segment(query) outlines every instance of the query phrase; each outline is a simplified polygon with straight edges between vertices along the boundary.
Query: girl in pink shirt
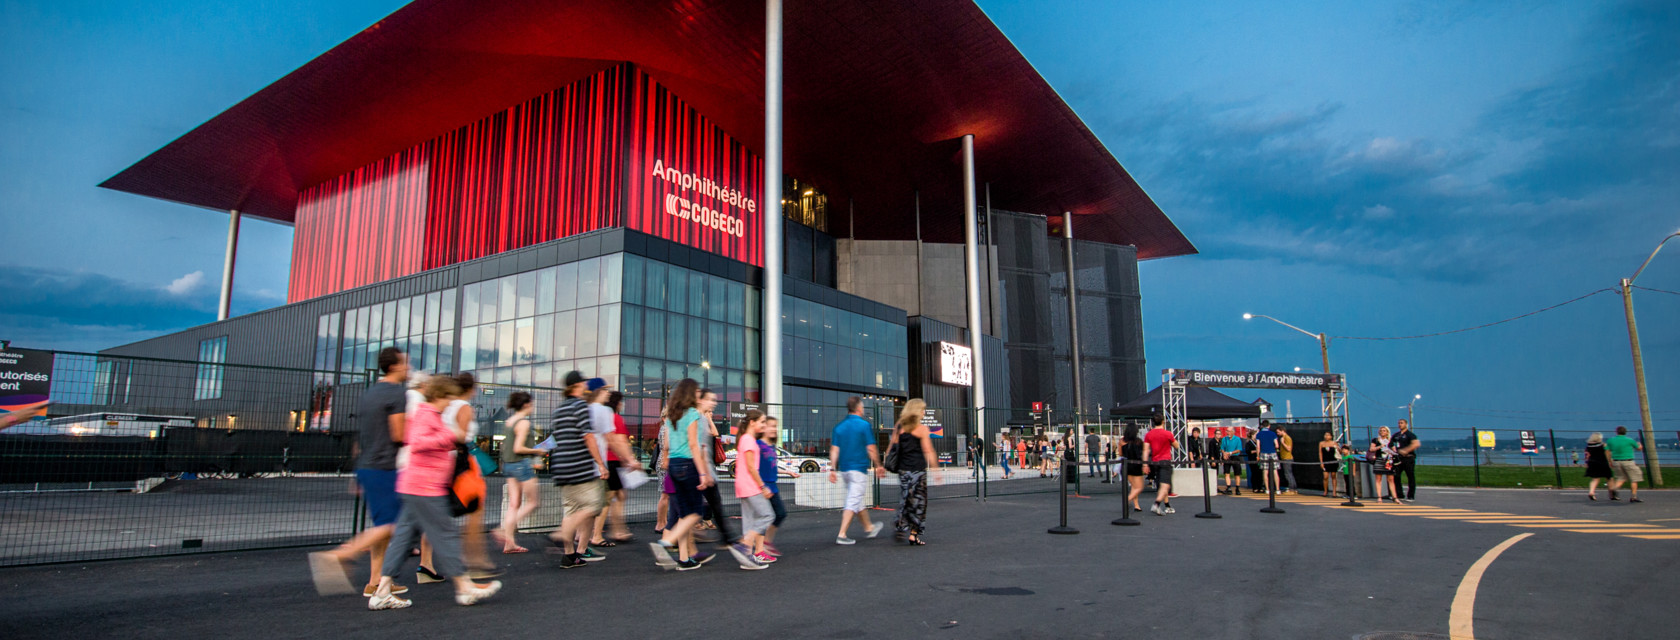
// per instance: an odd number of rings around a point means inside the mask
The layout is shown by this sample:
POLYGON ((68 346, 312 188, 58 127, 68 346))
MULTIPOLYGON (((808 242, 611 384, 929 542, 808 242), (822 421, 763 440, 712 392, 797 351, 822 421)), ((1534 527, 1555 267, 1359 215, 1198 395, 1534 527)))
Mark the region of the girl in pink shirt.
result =
MULTIPOLYGON (((764 553, 764 535, 774 520, 774 512, 769 500, 770 492, 759 471, 761 451, 757 441, 767 420, 761 411, 750 410, 738 426, 735 469, 735 493, 740 502, 743 533, 739 543, 749 549, 758 562, 755 568, 761 569, 769 563, 775 561, 774 557, 764 553)), ((750 568, 743 563, 742 569, 750 568)))

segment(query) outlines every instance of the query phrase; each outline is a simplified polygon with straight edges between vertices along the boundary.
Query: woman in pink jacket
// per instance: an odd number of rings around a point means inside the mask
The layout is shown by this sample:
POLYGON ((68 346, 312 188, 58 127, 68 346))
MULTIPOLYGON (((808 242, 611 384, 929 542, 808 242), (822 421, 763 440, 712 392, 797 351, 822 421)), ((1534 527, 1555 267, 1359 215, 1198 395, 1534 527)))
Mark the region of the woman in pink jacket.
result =
POLYGON ((495 594, 501 587, 501 583, 477 584, 467 577, 462 561, 459 531, 450 510, 448 494, 453 481, 456 450, 461 438, 457 432, 443 423, 440 412, 461 392, 459 384, 449 376, 433 376, 423 388, 424 400, 411 417, 406 432, 405 443, 409 451, 409 465, 398 473, 396 489, 403 506, 386 554, 380 583, 368 606, 370 610, 406 608, 413 602, 390 593, 394 578, 400 574, 412 548, 423 533, 433 544, 436 568, 441 575, 452 578, 456 587, 456 602, 461 605, 472 605, 495 594))

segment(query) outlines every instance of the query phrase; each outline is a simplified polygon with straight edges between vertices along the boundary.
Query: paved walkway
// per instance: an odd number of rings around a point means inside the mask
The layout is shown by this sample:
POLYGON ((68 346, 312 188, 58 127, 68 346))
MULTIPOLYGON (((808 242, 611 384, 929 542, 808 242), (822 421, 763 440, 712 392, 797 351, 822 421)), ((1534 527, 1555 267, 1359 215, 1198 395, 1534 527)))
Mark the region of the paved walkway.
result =
POLYGON ((457 608, 443 585, 416 585, 414 609, 370 613, 356 597, 318 598, 312 591, 302 549, 1 569, 0 637, 255 638, 451 636, 605 638, 813 637, 818 638, 1004 638, 1137 637, 1160 638, 1348 638, 1378 630, 1446 634, 1455 596, 1470 565, 1518 532, 1534 532, 1488 564, 1473 603, 1476 635, 1482 638, 1668 637, 1680 624, 1680 610, 1668 602, 1680 591, 1680 541, 1633 538, 1620 533, 1573 532, 1571 527, 1525 528, 1488 520, 1502 515, 1592 521, 1591 526, 1648 524, 1667 530, 1680 518, 1680 492, 1646 492, 1646 504, 1588 503, 1580 492, 1423 489, 1420 512, 1340 509, 1286 499, 1284 515, 1258 513, 1263 503, 1247 498, 1214 498, 1222 520, 1194 519, 1200 501, 1179 500, 1174 516, 1138 515, 1141 527, 1115 527, 1117 496, 1070 499, 1070 523, 1083 532, 1073 536, 1046 536, 1057 515, 1055 494, 1033 494, 992 500, 950 499, 932 503, 928 547, 898 547, 885 537, 845 548, 832 543, 838 516, 831 512, 796 514, 780 538, 787 559, 762 572, 744 572, 721 559, 697 572, 665 573, 654 567, 644 547, 612 549, 608 561, 564 572, 537 555, 496 556, 508 570, 504 594, 478 607, 457 608), (747 632, 736 626, 743 618, 758 626, 747 632))

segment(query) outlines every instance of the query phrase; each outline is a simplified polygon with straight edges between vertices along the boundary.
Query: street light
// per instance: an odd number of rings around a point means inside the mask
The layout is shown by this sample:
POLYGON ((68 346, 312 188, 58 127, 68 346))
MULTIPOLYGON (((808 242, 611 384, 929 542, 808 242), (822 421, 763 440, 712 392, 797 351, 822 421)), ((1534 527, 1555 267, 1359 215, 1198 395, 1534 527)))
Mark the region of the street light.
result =
POLYGON ((1414 398, 1405 406, 1408 412, 1408 417, 1407 421, 1409 428, 1416 429, 1414 417, 1414 408, 1415 402, 1421 398, 1421 394, 1414 394, 1414 398))
POLYGON ((1631 277, 1621 280, 1620 286, 1629 334, 1640 410, 1647 468, 1653 486, 1661 486, 1663 482, 1657 455, 1655 438, 1650 409, 1641 350, 1634 313, 1631 290, 1634 282, 1657 254, 1666 242, 1680 235, 1680 230, 1664 238, 1631 277))
POLYGON ((1314 333, 1266 315, 1261 314, 1243 313, 1243 320, 1251 320, 1255 318, 1263 318, 1269 320, 1318 340, 1320 344, 1323 370, 1327 376, 1329 369, 1328 358, 1328 339, 1326 335, 1322 333, 1314 333))

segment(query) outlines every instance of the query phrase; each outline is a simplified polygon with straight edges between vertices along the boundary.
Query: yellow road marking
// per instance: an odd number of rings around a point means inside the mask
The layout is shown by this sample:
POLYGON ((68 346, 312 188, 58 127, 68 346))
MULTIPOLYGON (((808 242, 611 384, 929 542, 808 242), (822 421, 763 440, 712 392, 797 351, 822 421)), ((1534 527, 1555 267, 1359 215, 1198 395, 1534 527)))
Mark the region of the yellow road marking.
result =
POLYGON ((1680 531, 1673 533, 1649 534, 1624 534, 1623 537, 1635 538, 1653 540, 1680 540, 1680 531))
MULTIPOLYGON (((1663 530, 1655 525, 1633 524, 1626 524, 1622 525, 1610 524, 1603 525, 1592 525, 1596 528, 1603 529, 1648 530, 1655 531, 1663 530)), ((1554 523, 1534 524, 1517 524, 1511 525, 1528 528, 1558 528, 1583 527, 1582 523, 1554 523)))
POLYGON ((1487 569, 1496 558, 1516 543, 1532 535, 1532 533, 1521 533, 1492 548, 1473 564, 1460 583, 1451 607, 1449 621, 1449 632, 1452 640, 1474 640, 1473 624, 1474 604, 1480 580, 1487 569))
POLYGON ((1659 532, 1676 533, 1680 533, 1680 530, 1665 529, 1645 530, 1631 530, 1624 528, 1596 527, 1590 526, 1583 526, 1579 528, 1561 529, 1565 531, 1579 533, 1654 533, 1659 532))

